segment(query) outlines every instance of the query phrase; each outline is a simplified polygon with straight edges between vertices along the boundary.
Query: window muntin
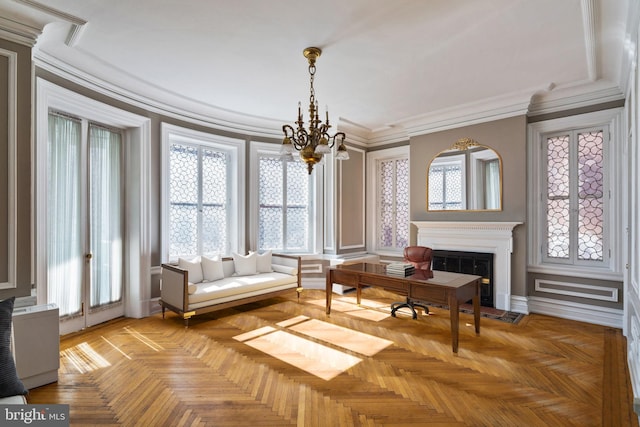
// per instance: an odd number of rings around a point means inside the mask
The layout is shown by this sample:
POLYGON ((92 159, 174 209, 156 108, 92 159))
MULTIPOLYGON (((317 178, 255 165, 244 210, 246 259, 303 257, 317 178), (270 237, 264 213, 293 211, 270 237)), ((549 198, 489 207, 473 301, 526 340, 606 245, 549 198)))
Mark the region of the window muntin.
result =
POLYGON ((543 252, 545 261, 553 263, 576 264, 583 265, 606 264, 605 254, 606 244, 606 219, 608 204, 605 198, 607 179, 605 164, 606 147, 608 131, 605 127, 595 129, 579 130, 544 136, 544 143, 546 158, 546 180, 545 217, 546 239, 543 252))
POLYGON ((278 154, 262 153, 258 157, 258 207, 257 250, 274 250, 280 252, 294 252, 299 253, 312 252, 313 244, 313 232, 315 225, 313 218, 314 208, 313 199, 315 174, 309 175, 305 163, 281 158, 278 154))

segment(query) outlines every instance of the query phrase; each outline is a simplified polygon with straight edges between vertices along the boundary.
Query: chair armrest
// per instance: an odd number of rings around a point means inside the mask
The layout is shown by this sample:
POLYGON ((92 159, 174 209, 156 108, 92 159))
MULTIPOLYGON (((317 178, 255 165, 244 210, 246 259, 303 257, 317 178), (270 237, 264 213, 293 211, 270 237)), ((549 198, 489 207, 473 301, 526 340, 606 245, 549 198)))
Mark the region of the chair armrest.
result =
POLYGON ((181 308, 185 311, 187 311, 188 305, 188 272, 174 265, 166 264, 162 264, 161 285, 161 300, 166 303, 171 305, 177 308, 181 308))

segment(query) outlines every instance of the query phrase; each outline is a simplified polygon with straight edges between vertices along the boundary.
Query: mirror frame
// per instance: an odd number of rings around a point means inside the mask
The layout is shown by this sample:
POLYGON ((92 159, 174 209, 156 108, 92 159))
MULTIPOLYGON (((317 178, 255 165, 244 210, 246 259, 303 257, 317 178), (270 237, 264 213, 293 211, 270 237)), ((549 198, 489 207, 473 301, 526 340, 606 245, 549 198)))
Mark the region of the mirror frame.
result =
MULTIPOLYGON (((443 150, 431 159, 427 167, 426 188, 426 210, 429 212, 497 212, 503 210, 503 165, 502 158, 498 152, 491 147, 481 144, 470 138, 461 138, 454 143, 449 149, 443 150), (499 199, 498 208, 492 209, 430 209, 429 196, 429 173, 432 165, 435 160, 444 154, 451 155, 456 152, 460 152, 462 154, 470 150, 476 149, 477 148, 482 148, 487 149, 493 152, 498 160, 499 166, 499 199)), ((463 189, 468 200, 468 193, 465 183, 463 183, 463 189)))

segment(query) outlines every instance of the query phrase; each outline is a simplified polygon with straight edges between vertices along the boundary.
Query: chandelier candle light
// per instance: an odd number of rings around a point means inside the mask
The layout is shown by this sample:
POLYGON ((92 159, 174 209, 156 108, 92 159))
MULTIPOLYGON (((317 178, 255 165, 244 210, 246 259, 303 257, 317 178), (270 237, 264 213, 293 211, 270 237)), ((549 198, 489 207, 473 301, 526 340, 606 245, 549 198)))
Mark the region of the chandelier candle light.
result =
POLYGON ((313 171, 313 166, 321 161, 324 154, 330 153, 335 144, 339 141, 335 157, 339 160, 348 160, 349 156, 344 142, 346 135, 341 131, 330 137, 328 131, 330 129, 328 109, 327 108, 325 122, 319 119, 318 106, 313 85, 316 68, 315 64, 316 60, 321 54, 321 49, 314 47, 304 49, 303 54, 307 59, 309 64, 310 84, 310 98, 309 109, 310 117, 308 130, 304 128, 304 123, 301 111, 301 102, 298 103, 298 111, 297 130, 287 124, 283 125, 284 138, 281 149, 282 155, 292 155, 294 149, 300 151, 300 158, 307 163, 309 174, 313 171))

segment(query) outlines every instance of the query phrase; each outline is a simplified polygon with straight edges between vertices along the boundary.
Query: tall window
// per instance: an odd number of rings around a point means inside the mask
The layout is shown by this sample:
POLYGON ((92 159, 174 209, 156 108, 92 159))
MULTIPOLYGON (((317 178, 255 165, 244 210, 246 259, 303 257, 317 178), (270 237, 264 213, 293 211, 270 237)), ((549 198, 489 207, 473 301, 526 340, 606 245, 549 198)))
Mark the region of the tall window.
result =
POLYGON ((606 149, 608 132, 604 126, 598 129, 580 130, 545 136, 546 160, 546 228, 545 257, 547 261, 572 264, 581 264, 593 262, 601 263, 605 260, 606 238, 607 229, 605 219, 608 205, 606 187, 608 178, 605 163, 606 149))
POLYGON ((258 192, 257 196, 258 204, 257 250, 276 250, 280 252, 311 252, 313 247, 313 231, 315 227, 313 196, 314 175, 309 175, 305 163, 282 158, 278 155, 262 152, 258 156, 258 192))
POLYGON ((226 139, 214 135, 204 134, 186 129, 163 125, 165 181, 163 227, 163 251, 169 260, 200 255, 228 255, 237 250, 240 225, 238 203, 239 198, 237 178, 239 174, 237 148, 242 141, 231 140, 227 143, 226 139))
POLYGON ((409 245, 410 229, 409 195, 410 176, 409 145, 400 147, 374 151, 367 153, 367 225, 367 246, 369 251, 395 256, 401 253, 404 248, 409 245))
POLYGON ((202 146, 171 142, 169 150, 169 209, 170 239, 169 254, 170 258, 186 255, 207 254, 217 253, 222 254, 229 253, 228 228, 228 207, 227 202, 229 198, 227 181, 228 169, 228 158, 227 153, 202 146))

